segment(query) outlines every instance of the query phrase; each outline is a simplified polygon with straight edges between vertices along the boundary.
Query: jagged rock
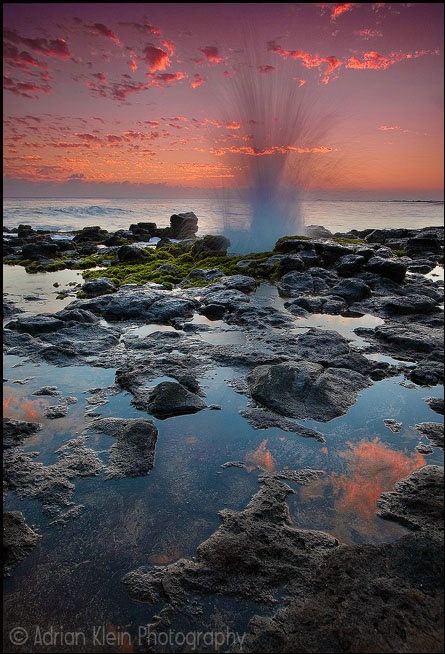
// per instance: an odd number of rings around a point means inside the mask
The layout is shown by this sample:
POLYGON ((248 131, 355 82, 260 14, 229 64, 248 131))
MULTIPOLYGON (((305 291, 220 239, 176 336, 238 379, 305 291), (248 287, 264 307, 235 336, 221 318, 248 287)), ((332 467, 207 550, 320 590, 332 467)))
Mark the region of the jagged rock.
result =
POLYGON ((143 393, 138 393, 133 402, 137 408, 147 411, 157 418, 164 419, 176 415, 194 413, 203 409, 206 407, 205 402, 197 395, 178 382, 172 382, 166 381, 158 384, 147 396, 143 393))
POLYGON ((12 570, 16 568, 23 559, 34 549, 41 537, 41 536, 28 526, 25 521, 22 513, 18 511, 8 511, 3 513, 3 576, 7 577, 11 575, 12 570))
POLYGON ((230 242, 228 238, 222 235, 205 235, 193 244, 191 252, 192 256, 207 254, 209 255, 214 254, 226 254, 227 250, 230 245, 230 242))
POLYGON ((105 277, 101 277, 86 281, 81 287, 81 291, 88 297, 96 297, 104 294, 113 292, 117 290, 116 285, 110 279, 105 277))
POLYGON ((147 252, 140 247, 136 245, 122 245, 117 251, 117 257, 119 262, 132 263, 142 263, 148 260, 150 256, 147 252))
POLYGON ((186 239, 195 237, 198 230, 198 219, 194 212, 187 212, 185 213, 175 214, 170 217, 170 237, 174 239, 186 239))
POLYGON ((301 361, 270 365, 257 366, 248 376, 249 389, 252 396, 256 401, 274 411, 285 416, 303 419, 310 417, 319 421, 326 422, 345 413, 355 401, 357 392, 370 385, 370 380, 356 371, 339 368, 325 368, 319 364, 308 361, 301 361))
POLYGON ((147 475, 153 467, 158 430, 152 421, 144 419, 102 418, 96 420, 89 426, 92 430, 106 434, 115 438, 117 442, 110 447, 108 465, 105 471, 106 479, 142 476, 147 475))
POLYGON ((35 434, 42 428, 41 424, 37 423, 21 421, 3 417, 3 448, 4 450, 21 445, 26 438, 35 434))

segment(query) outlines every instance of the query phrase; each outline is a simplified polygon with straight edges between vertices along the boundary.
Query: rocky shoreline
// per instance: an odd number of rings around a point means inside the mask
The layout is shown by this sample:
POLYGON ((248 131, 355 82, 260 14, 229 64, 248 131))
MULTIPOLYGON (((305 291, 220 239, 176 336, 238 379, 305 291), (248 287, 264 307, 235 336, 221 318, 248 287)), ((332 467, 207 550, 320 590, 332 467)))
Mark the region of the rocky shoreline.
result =
MULTIPOLYGON (((379 380, 404 375, 406 381, 426 388, 443 383, 443 283, 426 274, 443 265, 443 228, 366 230, 334 235, 321 228, 308 228, 308 236, 280 238, 273 252, 238 256, 228 254, 229 241, 222 236, 197 237, 197 217, 190 213, 172 216, 170 227, 160 230, 152 223, 141 223, 112 234, 96 226, 58 238, 23 225, 6 237, 4 263, 23 265, 32 271, 100 265, 102 269, 72 293, 79 293, 64 310, 27 317, 5 299, 4 352, 55 366, 91 366, 116 369, 115 392, 128 391, 136 408, 159 420, 220 408, 207 402, 201 379, 216 366, 229 366, 237 370, 236 389, 250 401, 242 416, 256 429, 274 427, 323 442, 326 435, 297 422, 309 418, 325 423, 350 411, 359 392, 379 380), (374 329, 356 328, 369 344, 364 353, 383 354, 390 361, 369 358, 338 332, 313 327, 300 334, 292 330, 294 318, 314 314, 353 316, 368 314, 383 320, 374 329), (207 325, 191 320, 195 316, 222 323, 244 336, 237 343, 214 345, 200 338, 207 325), (157 265, 152 281, 119 284, 114 270, 149 265, 152 260, 157 265), (260 282, 274 284, 282 301, 280 306, 265 306, 254 294, 260 282), (158 325, 160 329, 143 336, 133 336, 128 326, 158 325), (155 253, 173 255, 160 264, 155 253), (160 376, 169 379, 149 387, 160 376), (168 273, 168 284, 158 281, 168 273)), ((294 492, 289 484, 309 485, 323 472, 314 470, 259 471, 260 489, 242 511, 220 511, 221 526, 198 547, 195 558, 131 571, 121 579, 132 598, 158 607, 151 626, 153 634, 180 625, 185 618, 201 630, 198 600, 211 594, 261 602, 269 610, 252 618, 242 646, 234 642, 224 651, 265 652, 442 652, 443 645, 443 469, 428 464, 397 484, 392 492, 382 494, 375 509, 381 517, 407 526, 412 533, 390 544, 350 546, 323 532, 298 529, 290 520, 285 499, 294 492)), ((92 413, 88 429, 59 449, 56 462, 46 467, 21 449, 24 441, 41 426, 4 418, 4 484, 19 496, 38 500, 55 525, 78 517, 82 509, 71 502, 76 478, 103 475, 105 479, 148 475, 153 465, 158 430, 151 419, 98 418, 92 413), (85 443, 91 432, 114 438, 104 461, 85 443)), ((3 520, 6 537, 6 574, 11 574, 40 538, 26 525, 20 512, 8 512, 3 520)), ((432 420, 415 426, 433 447, 443 448, 443 422, 432 420)), ((73 400, 49 385, 40 392, 56 398, 53 419, 65 414, 73 400)), ((443 416, 443 399, 431 398, 430 410, 443 416)))

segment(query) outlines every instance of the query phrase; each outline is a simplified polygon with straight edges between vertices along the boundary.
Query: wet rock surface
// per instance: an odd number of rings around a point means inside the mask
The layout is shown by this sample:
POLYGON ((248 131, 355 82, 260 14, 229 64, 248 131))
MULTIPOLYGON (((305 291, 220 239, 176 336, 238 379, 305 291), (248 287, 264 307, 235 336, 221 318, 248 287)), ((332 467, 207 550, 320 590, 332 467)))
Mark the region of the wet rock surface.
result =
POLYGON ((41 537, 41 536, 28 526, 25 521, 22 513, 18 511, 8 511, 3 513, 3 577, 9 576, 15 567, 34 549, 41 537))
POLYGON ((108 465, 105 470, 105 479, 140 476, 148 474, 153 467, 158 430, 152 421, 140 419, 101 418, 96 420, 90 425, 89 430, 106 434, 115 438, 117 442, 112 445, 109 451, 108 465))
MULTIPOLYGON (((116 369, 113 391, 130 393, 132 406, 148 415, 145 420, 94 416, 94 411, 106 401, 101 389, 91 391, 88 428, 56 450, 55 463, 42 465, 36 452, 25 451, 26 439, 40 431, 38 423, 4 420, 4 487, 19 497, 40 502, 52 525, 65 525, 86 511, 75 499, 78 480, 102 476, 109 486, 130 477, 144 477, 153 469, 158 432, 152 418, 166 422, 179 416, 211 409, 200 380, 217 367, 231 367, 237 372, 231 386, 249 401, 241 416, 256 430, 275 428, 330 445, 328 436, 299 422, 307 418, 326 423, 350 411, 359 392, 378 380, 404 375, 406 381, 427 387, 443 382, 443 285, 418 273, 443 262, 443 229, 426 230, 366 230, 343 235, 362 239, 362 244, 335 244, 327 232, 315 229, 308 240, 285 239, 263 266, 276 271, 277 302, 266 307, 256 292, 258 282, 239 266, 240 275, 222 275, 217 268, 197 268, 191 277, 207 281, 206 287, 168 290, 157 284, 127 285, 115 290, 109 282, 100 282, 82 287, 86 298, 73 300, 63 311, 26 317, 8 303, 3 337, 5 353, 56 366, 91 366, 116 369), (320 328, 295 329, 295 319, 314 314, 343 316, 369 314, 385 321, 379 327, 354 330, 368 342, 360 351, 338 332, 320 328), (100 455, 86 444, 93 436, 115 439, 100 455), (393 363, 373 360, 365 355, 374 353, 395 359, 393 363), (396 247, 407 254, 395 260, 390 249, 396 247), (213 343, 205 339, 209 332, 220 335, 213 343), (143 333, 148 324, 160 329, 143 333), (224 343, 224 336, 235 336, 233 342, 224 343)), ((347 545, 323 531, 301 529, 291 521, 288 501, 296 486, 310 486, 322 477, 322 471, 298 468, 260 474, 260 489, 238 510, 221 510, 221 525, 197 547, 194 558, 179 557, 168 565, 147 565, 124 573, 122 581, 132 599, 152 605, 147 611, 153 634, 183 626, 185 618, 196 629, 209 596, 249 601, 252 609, 242 643, 232 643, 227 652, 346 652, 443 651, 443 469, 425 465, 381 495, 376 510, 381 518, 405 526, 411 532, 392 543, 347 545)), ((98 227, 80 231, 72 246, 96 251, 98 243, 120 248, 122 257, 139 255, 132 243, 150 236, 191 239, 196 250, 225 251, 224 240, 197 240, 195 217, 183 214, 162 232, 153 223, 140 223, 114 236, 98 227)), ((21 562, 39 538, 18 515, 8 515, 9 571, 21 562)), ((32 260, 41 261, 50 255, 49 236, 22 229, 8 257, 19 257, 24 247, 32 260)), ((66 415, 71 401, 49 384, 34 394, 56 398, 56 404, 47 408, 45 417, 56 423, 66 415)), ((414 427, 434 447, 443 448, 443 424, 423 421, 414 427)), ((443 399, 429 398, 430 410, 443 414, 443 399)), ((395 435, 403 427, 390 418, 384 423, 395 435)), ((247 469, 246 462, 227 462, 225 468, 247 469)))
POLYGON ((237 512, 225 510, 220 513, 221 527, 198 547, 193 560, 182 559, 171 565, 136 569, 121 578, 133 598, 157 606, 160 600, 164 606, 151 625, 154 633, 175 625, 179 615, 199 612, 199 598, 204 599, 209 592, 252 599, 273 606, 279 589, 283 597, 280 608, 253 616, 242 643, 234 642, 229 652, 348 652, 441 651, 443 640, 441 625, 443 611, 443 470, 435 466, 427 466, 396 485, 393 492, 383 494, 378 502, 382 517, 402 522, 415 531, 394 542, 377 545, 346 546, 326 533, 299 529, 291 525, 285 499, 292 491, 286 481, 309 485, 320 473, 316 471, 287 471, 260 476, 261 487, 244 510, 237 512))

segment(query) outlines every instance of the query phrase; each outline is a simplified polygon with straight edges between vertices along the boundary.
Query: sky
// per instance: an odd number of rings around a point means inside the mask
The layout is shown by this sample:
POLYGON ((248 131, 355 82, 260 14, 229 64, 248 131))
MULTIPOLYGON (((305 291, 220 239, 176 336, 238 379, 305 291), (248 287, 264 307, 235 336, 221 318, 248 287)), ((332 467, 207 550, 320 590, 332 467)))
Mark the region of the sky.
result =
POLYGON ((128 197, 202 197, 218 188, 230 194, 233 189, 282 184, 298 187, 303 197, 350 199, 443 199, 443 81, 443 3, 3 3, 4 46, 3 157, 5 196, 128 197))

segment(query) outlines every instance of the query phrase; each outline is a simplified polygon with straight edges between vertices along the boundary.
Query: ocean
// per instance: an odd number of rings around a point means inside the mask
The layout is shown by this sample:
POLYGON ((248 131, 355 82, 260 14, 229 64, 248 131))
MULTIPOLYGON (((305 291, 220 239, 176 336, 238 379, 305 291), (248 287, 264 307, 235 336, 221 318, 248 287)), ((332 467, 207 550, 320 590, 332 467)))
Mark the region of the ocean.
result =
MULTIPOLYGON (((248 203, 239 200, 187 199, 81 199, 73 198, 59 199, 5 198, 3 205, 3 226, 11 229, 21 224, 27 224, 36 229, 45 229, 55 231, 72 231, 96 224, 109 231, 128 229, 131 224, 139 222, 155 222, 158 227, 169 226, 171 214, 193 211, 198 218, 198 235, 224 233, 225 228, 245 230, 252 227, 248 203)), ((418 228, 444 225, 444 201, 334 201, 301 201, 300 212, 305 225, 321 225, 333 232, 346 232, 352 229, 381 228, 418 228)))

